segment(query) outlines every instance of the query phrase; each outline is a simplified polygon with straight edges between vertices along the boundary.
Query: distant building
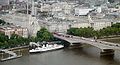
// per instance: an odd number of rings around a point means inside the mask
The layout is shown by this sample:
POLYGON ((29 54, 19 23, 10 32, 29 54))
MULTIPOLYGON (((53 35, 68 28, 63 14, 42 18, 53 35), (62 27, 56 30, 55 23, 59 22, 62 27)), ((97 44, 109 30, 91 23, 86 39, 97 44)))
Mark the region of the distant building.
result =
POLYGON ((102 11, 102 8, 101 7, 97 7, 96 11, 99 13, 103 12, 102 11))
POLYGON ((105 28, 112 25, 113 24, 118 23, 116 22, 120 22, 119 20, 111 18, 106 17, 106 15, 101 13, 92 13, 94 14, 90 14, 90 16, 71 16, 73 15, 69 16, 64 15, 60 17, 61 16, 57 17, 54 17, 57 19, 52 19, 48 18, 44 23, 44 20, 40 21, 40 25, 47 28, 50 32, 56 32, 54 31, 59 32, 65 32, 65 33, 68 31, 66 30, 72 27, 73 28, 79 28, 83 27, 81 28, 88 27, 93 27, 95 31, 96 30, 99 30, 103 28, 105 28))
POLYGON ((2 19, 9 23, 13 23, 14 25, 18 25, 22 27, 29 29, 28 30, 29 35, 34 36, 36 36, 37 31, 40 30, 40 26, 38 22, 38 19, 37 18, 30 15, 19 13, 15 13, 17 14, 10 14, 4 15, 0 18, 2 19))
POLYGON ((63 2, 57 2, 55 3, 51 3, 53 4, 48 3, 42 4, 41 5, 40 11, 42 12, 45 11, 54 13, 55 12, 61 12, 61 11, 65 13, 66 14, 70 14, 72 9, 73 9, 74 6, 75 8, 75 3, 71 3, 63 2))
POLYGON ((0 10, 9 10, 11 8, 13 7, 10 7, 10 0, 0 0, 0 10))
POLYGON ((0 5, 9 5, 9 1, 11 0, 0 0, 0 5))
POLYGON ((6 36, 7 34, 10 38, 12 34, 16 34, 26 38, 28 37, 28 30, 25 28, 19 27, 21 26, 15 26, 12 25, 8 26, 0 26, 0 32, 6 33, 5 34, 6 36))
POLYGON ((87 15, 89 12, 93 10, 94 9, 88 8, 75 8, 75 15, 81 16, 82 15, 87 15))

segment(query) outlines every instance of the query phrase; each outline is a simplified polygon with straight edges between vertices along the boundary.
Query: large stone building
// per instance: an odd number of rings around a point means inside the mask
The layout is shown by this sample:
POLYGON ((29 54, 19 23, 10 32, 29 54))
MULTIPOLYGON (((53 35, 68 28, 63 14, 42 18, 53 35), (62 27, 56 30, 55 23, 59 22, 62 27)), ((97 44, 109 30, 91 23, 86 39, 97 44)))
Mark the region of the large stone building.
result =
POLYGON ((34 36, 36 36, 37 31, 40 30, 40 27, 38 23, 38 19, 35 18, 37 17, 34 17, 28 14, 29 15, 25 14, 19 13, 16 13, 12 14, 7 14, 2 16, 1 19, 2 19, 9 23, 13 23, 15 25, 19 25, 20 26, 28 29, 29 35, 34 36))
POLYGON ((89 13, 89 12, 93 10, 94 9, 88 8, 77 8, 79 7, 75 8, 75 15, 79 15, 77 16, 81 15, 79 16, 83 15, 81 16, 86 15, 89 13))
POLYGON ((81 28, 88 27, 92 27, 96 30, 99 30, 108 26, 112 26, 111 25, 116 23, 120 21, 116 21, 112 19, 93 19, 92 21, 88 20, 90 19, 86 17, 88 16, 83 16, 85 17, 80 17, 82 18, 78 17, 78 19, 68 20, 60 20, 62 19, 54 20, 56 19, 52 20, 43 21, 45 20, 43 20, 39 22, 39 25, 43 26, 41 27, 45 27, 51 32, 62 32, 66 33, 67 31, 67 29, 72 28, 70 27, 75 28, 81 28))
POLYGON ((8 25, 6 26, 0 26, 0 32, 3 32, 4 34, 9 36, 10 38, 12 34, 16 34, 26 38, 28 37, 28 30, 25 28, 19 27, 21 26, 8 25))

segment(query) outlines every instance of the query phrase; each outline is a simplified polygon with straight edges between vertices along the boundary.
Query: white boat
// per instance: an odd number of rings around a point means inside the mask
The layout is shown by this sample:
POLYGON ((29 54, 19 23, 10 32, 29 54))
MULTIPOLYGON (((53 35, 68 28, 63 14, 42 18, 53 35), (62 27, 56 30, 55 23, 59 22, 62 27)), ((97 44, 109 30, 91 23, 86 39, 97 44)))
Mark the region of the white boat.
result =
POLYGON ((64 47, 63 45, 53 44, 47 44, 40 47, 41 46, 39 46, 33 49, 29 50, 30 53, 42 52, 54 50, 60 49, 64 47))

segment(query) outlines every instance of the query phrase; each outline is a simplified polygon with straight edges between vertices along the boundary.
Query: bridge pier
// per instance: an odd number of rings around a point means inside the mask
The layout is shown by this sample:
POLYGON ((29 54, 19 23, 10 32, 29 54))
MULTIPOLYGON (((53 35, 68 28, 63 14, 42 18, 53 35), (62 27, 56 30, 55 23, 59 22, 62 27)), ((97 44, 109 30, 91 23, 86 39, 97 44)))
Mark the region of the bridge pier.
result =
POLYGON ((100 56, 105 56, 110 55, 114 55, 114 50, 112 49, 102 49, 101 53, 100 51, 100 56))

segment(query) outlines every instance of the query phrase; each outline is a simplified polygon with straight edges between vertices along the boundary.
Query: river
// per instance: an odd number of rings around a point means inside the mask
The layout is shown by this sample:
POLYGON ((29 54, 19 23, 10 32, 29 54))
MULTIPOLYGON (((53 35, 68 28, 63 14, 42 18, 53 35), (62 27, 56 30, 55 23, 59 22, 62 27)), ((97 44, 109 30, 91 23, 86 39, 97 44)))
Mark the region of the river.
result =
POLYGON ((116 50, 118 51, 115 51, 115 54, 113 58, 111 56, 109 57, 105 56, 107 57, 100 57, 99 54, 100 50, 92 46, 87 46, 83 48, 71 49, 64 49, 53 51, 42 53, 32 54, 28 55, 24 55, 24 56, 20 58, 7 61, 3 62, 0 62, 0 65, 120 65, 120 51, 116 50))
MULTIPOLYGON (((82 47, 84 48, 71 49, 67 48, 59 50, 47 52, 44 53, 30 54, 29 55, 25 53, 23 57, 17 59, 9 60, 4 62, 0 62, 0 65, 120 65, 120 52, 119 50, 115 50, 115 53, 113 57, 112 56, 108 56, 100 57, 100 49, 97 48, 92 46, 87 45, 87 46, 82 47)), ((110 40, 105 40, 107 41, 114 42, 117 43, 117 42, 120 43, 120 39, 112 39, 112 41, 110 40), (119 40, 117 41, 115 40, 119 40)))

